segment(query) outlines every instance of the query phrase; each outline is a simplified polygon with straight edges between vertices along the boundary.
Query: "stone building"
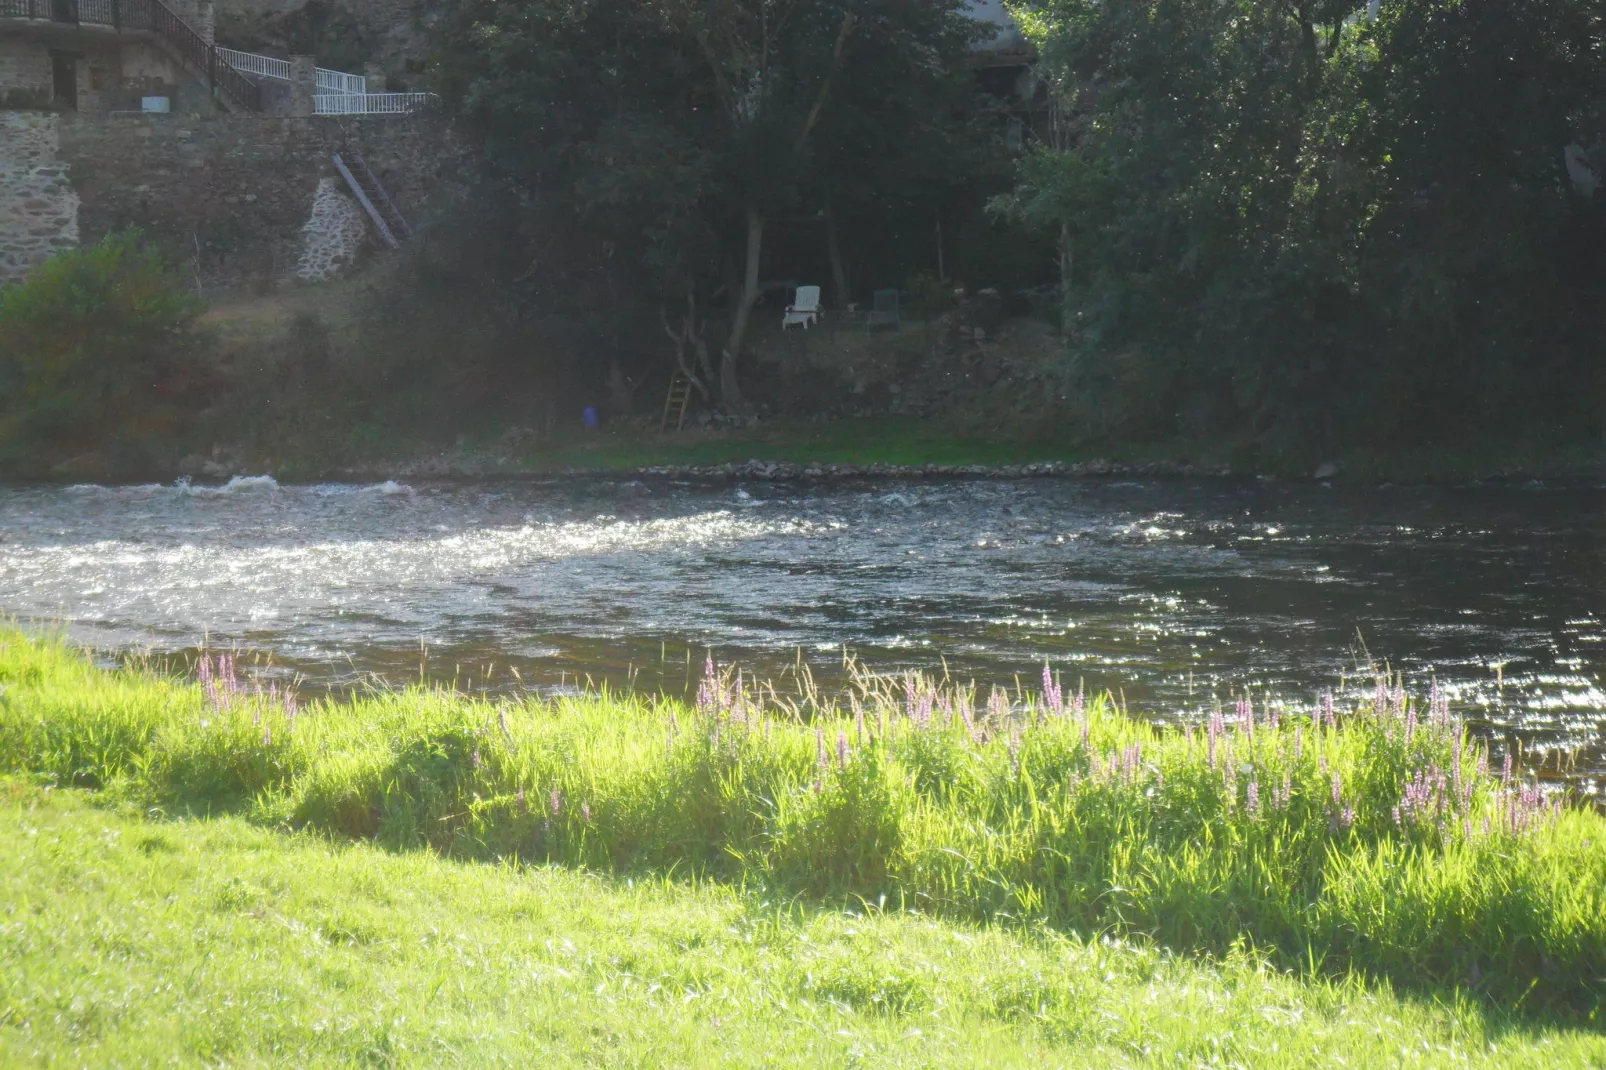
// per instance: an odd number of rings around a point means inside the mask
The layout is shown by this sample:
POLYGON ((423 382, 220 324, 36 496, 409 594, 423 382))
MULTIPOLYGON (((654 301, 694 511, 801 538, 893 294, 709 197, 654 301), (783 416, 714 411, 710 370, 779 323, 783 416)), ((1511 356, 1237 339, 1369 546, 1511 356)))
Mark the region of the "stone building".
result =
POLYGON ((427 112, 429 94, 383 92, 382 80, 318 68, 311 56, 280 58, 229 50, 215 42, 212 0, 0 0, 0 286, 17 280, 55 253, 126 227, 138 227, 209 289, 295 276, 316 281, 351 269, 369 249, 391 247, 428 194, 459 168, 460 154, 445 120, 427 112))
POLYGON ((154 109, 207 112, 248 107, 248 101, 235 98, 231 93, 250 94, 232 70, 217 70, 212 48, 213 14, 211 0, 0 0, 0 107, 93 114, 154 109))

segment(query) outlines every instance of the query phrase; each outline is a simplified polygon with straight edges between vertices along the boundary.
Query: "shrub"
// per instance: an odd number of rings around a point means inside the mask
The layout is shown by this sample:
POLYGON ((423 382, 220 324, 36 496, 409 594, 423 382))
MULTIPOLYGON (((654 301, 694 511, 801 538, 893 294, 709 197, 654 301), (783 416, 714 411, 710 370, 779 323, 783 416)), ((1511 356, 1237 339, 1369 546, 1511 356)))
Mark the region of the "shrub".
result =
POLYGON ((201 306, 158 251, 144 243, 138 230, 115 233, 93 245, 58 255, 37 268, 24 282, 0 293, 0 457, 102 447, 115 440, 142 437, 166 422, 168 402, 182 387, 177 373, 191 348, 192 326, 201 306))

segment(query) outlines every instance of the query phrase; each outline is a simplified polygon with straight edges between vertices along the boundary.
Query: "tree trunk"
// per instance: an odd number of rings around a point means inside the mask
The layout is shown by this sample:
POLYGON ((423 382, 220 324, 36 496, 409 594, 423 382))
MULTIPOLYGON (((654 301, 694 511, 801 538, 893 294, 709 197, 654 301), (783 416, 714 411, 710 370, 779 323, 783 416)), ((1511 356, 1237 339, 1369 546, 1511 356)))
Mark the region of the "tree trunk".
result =
POLYGON ((764 221, 756 208, 749 206, 746 211, 747 226, 746 251, 742 289, 736 308, 727 342, 722 353, 720 373, 720 390, 722 402, 729 408, 738 409, 745 405, 737 379, 737 364, 751 312, 759 296, 758 281, 764 221))
POLYGON ((828 251, 832 275, 834 304, 839 311, 846 309, 850 300, 846 268, 842 257, 838 230, 833 210, 828 203, 826 212, 828 251))
POLYGON ((1059 244, 1059 266, 1061 281, 1062 335, 1069 336, 1073 323, 1072 294, 1073 252, 1069 222, 1062 222, 1059 244))

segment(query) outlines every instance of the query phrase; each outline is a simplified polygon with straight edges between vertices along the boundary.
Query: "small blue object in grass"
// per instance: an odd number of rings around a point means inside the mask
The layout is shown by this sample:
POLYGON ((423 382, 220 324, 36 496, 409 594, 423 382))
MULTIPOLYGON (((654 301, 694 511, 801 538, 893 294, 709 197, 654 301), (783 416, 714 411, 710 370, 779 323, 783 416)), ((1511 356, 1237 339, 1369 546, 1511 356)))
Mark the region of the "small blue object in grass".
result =
POLYGON ((600 415, 598 409, 593 406, 588 406, 583 409, 582 415, 584 426, 588 429, 597 429, 600 425, 600 415))

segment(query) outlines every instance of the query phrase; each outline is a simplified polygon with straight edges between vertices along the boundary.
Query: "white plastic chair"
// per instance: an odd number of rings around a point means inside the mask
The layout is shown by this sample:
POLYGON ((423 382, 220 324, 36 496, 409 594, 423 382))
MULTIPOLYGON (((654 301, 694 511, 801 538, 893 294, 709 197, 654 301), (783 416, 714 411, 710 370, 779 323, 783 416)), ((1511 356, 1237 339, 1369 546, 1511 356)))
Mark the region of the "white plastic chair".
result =
POLYGON ((817 320, 820 310, 820 300, 821 286, 801 286, 796 289, 794 303, 786 308, 783 318, 782 326, 783 330, 795 325, 801 325, 806 329, 817 320))

